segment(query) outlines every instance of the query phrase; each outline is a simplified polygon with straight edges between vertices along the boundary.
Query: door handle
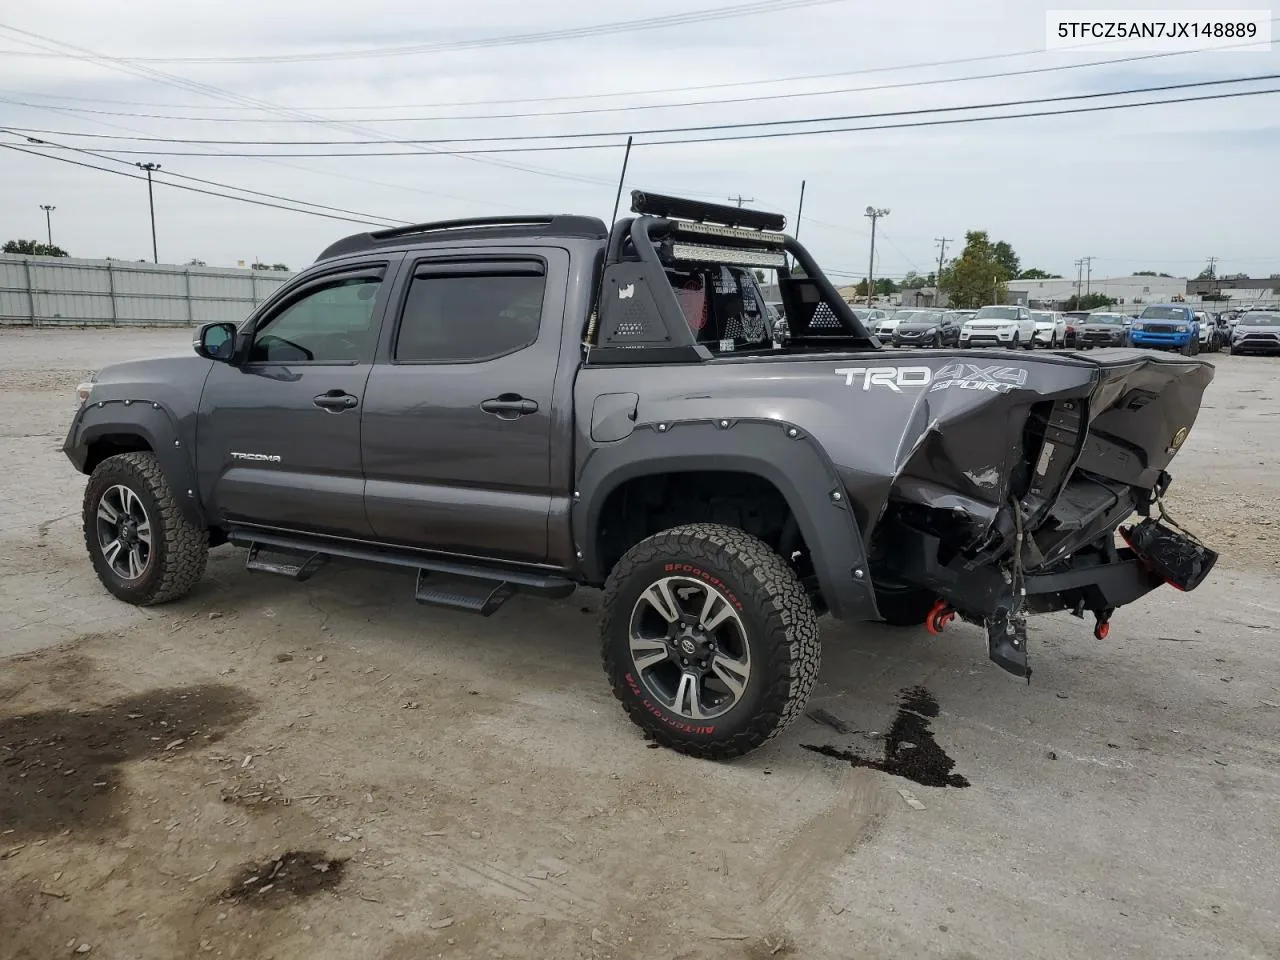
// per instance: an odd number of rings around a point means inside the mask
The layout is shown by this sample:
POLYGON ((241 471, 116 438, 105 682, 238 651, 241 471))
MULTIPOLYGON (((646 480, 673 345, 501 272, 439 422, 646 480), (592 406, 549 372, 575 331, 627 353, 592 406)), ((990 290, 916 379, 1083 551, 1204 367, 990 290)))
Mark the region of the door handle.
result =
POLYGON ((483 401, 480 405, 482 411, 495 415, 500 419, 511 420, 537 412, 538 408, 537 402, 512 393, 504 393, 498 397, 483 401))
POLYGON ((358 403, 357 398, 340 390, 332 390, 313 398, 314 405, 330 412, 338 412, 356 407, 358 403))

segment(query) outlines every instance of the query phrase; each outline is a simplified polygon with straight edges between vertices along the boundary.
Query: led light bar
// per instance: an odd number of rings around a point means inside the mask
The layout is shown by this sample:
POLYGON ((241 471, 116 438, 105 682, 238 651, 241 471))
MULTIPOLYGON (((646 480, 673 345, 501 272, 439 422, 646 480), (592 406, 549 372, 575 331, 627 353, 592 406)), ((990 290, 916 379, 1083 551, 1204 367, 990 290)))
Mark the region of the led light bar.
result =
POLYGON ((631 212, 675 219, 714 223, 730 227, 743 227, 759 230, 783 231, 787 221, 783 215, 718 204, 714 204, 634 190, 632 194, 631 212))
POLYGON ((785 241, 785 237, 777 233, 766 233, 755 230, 723 226, 714 224, 677 221, 675 225, 678 232, 752 241, 753 243, 774 246, 781 246, 785 241))
POLYGON ((781 252, 753 250, 725 247, 715 247, 684 243, 672 243, 669 248, 671 257, 677 261, 707 263, 735 266, 778 268, 785 266, 785 255, 781 252))

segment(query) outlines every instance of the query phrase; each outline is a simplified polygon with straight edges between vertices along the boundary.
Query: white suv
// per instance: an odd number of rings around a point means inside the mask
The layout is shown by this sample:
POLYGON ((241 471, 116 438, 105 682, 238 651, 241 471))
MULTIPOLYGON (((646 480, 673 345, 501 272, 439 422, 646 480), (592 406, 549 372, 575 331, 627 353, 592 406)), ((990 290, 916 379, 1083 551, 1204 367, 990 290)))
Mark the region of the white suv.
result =
POLYGON ((1035 323, 1034 343, 1055 349, 1065 344, 1065 335, 1066 321, 1061 313, 1050 311, 1031 311, 1032 318, 1035 323))
POLYGON ((986 345, 997 345, 1012 348, 1023 347, 1028 350, 1033 348, 1036 328, 1036 324, 1028 307, 1016 305, 991 305, 980 308, 973 318, 962 326, 959 345, 963 348, 986 345))

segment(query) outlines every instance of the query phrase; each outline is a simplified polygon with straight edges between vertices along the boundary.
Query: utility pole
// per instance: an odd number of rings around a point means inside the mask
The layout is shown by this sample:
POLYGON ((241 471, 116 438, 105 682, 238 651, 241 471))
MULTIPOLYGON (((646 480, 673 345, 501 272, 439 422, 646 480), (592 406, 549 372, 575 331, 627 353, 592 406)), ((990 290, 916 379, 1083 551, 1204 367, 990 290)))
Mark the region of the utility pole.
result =
POLYGON ((153 171, 161 169, 161 165, 153 162, 138 162, 134 165, 147 172, 149 204, 150 210, 151 230, 153 242, 153 262, 158 264, 158 249, 156 239, 156 234, 152 177, 153 171))
POLYGON ((1092 256, 1082 258, 1086 268, 1086 278, 1085 297, 1089 296, 1091 292, 1091 265, 1093 257, 1092 256))
POLYGON ((941 293, 940 286, 945 254, 946 245, 954 238, 939 237, 934 239, 939 243, 940 247, 938 266, 938 270, 935 282, 935 294, 934 305, 937 306, 941 303, 941 293))
POLYGON ((1082 282, 1082 274, 1084 261, 1082 259, 1072 262, 1077 269, 1076 291, 1077 307, 1078 309, 1081 298, 1082 282))
POLYGON ((868 286, 867 295, 867 307, 871 307, 874 290, 874 261, 876 225, 879 218, 889 215, 890 210, 886 208, 876 208, 868 206, 863 214, 871 220, 869 267, 867 281, 868 286))
POLYGON ((1216 263, 1219 258, 1215 257, 1208 257, 1208 271, 1211 277, 1216 278, 1216 263))
POLYGON ((740 194, 735 197, 728 197, 727 199, 735 201, 738 207, 741 208, 745 202, 754 202, 757 198, 746 198, 740 194))
POLYGON ((46 214, 47 234, 47 242, 49 247, 52 247, 51 222, 51 212, 55 210, 57 206, 51 205, 41 204, 40 207, 46 214))

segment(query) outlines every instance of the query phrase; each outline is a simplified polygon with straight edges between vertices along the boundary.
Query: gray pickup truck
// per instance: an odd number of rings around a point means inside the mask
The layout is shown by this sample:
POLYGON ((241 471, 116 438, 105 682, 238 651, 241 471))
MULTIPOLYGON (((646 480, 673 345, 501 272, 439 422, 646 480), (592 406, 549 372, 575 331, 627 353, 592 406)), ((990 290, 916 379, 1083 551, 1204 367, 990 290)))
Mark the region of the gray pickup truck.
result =
POLYGON ((1026 615, 1062 609, 1094 615, 1096 636, 1105 637, 1111 612, 1165 583, 1190 590, 1210 571, 1215 553, 1161 520, 1168 465, 1193 424, 1214 368, 1197 360, 1126 350, 1027 356, 1000 351, 926 349, 908 357, 883 351, 776 214, 635 192, 632 213, 611 226, 588 216, 553 216, 443 222, 359 234, 337 241, 242 323, 200 327, 190 356, 113 364, 85 384, 64 452, 88 479, 82 511, 86 546, 102 584, 124 602, 150 605, 183 597, 202 576, 208 549, 230 542, 245 547, 247 568, 306 579, 333 558, 399 566, 415 572, 418 601, 488 615, 517 591, 562 598, 581 585, 604 589, 600 626, 605 673, 630 717, 656 742, 700 757, 733 758, 762 744, 798 716, 819 672, 819 615, 941 630, 957 615, 986 628, 990 659, 1019 677, 1029 677, 1026 615), (774 325, 753 274, 757 268, 776 270, 787 326, 774 325))

